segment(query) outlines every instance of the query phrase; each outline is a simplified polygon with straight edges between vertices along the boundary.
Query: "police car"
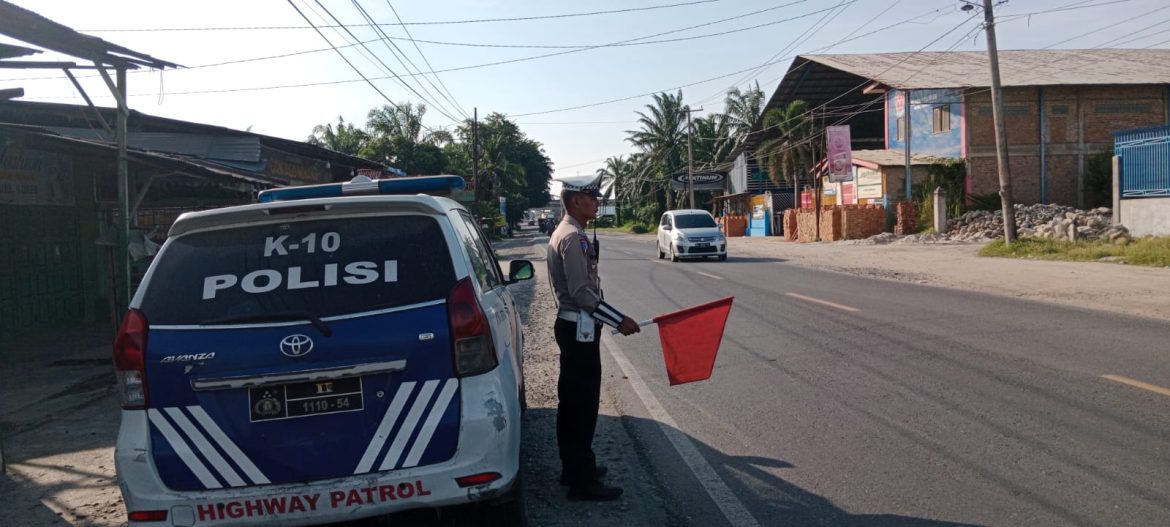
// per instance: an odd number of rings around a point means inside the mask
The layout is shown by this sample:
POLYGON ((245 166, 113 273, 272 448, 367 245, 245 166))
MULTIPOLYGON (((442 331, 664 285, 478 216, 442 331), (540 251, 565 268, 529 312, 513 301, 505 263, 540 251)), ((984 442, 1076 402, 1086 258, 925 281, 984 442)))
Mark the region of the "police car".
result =
POLYGON ((519 316, 506 285, 532 277, 532 263, 514 259, 506 276, 470 213, 452 199, 431 195, 463 187, 459 176, 370 180, 360 176, 346 183, 277 189, 261 192, 260 203, 185 214, 177 220, 135 294, 115 340, 114 357, 123 409, 116 451, 117 475, 131 525, 304 525, 374 516, 412 508, 484 504, 475 514, 507 525, 523 522, 518 485, 523 340, 519 316))

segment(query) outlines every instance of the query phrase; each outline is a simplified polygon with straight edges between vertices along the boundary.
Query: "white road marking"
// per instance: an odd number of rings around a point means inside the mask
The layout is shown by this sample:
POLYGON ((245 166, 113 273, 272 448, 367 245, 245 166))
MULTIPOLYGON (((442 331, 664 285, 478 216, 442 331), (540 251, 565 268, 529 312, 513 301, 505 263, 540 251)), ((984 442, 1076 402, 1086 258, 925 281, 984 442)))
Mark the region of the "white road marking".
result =
POLYGON ((731 525, 747 527, 759 527, 758 522, 714 470, 694 445, 691 439, 678 429, 678 425, 661 405, 621 350, 616 346, 610 345, 607 339, 603 339, 601 343, 619 365, 632 387, 664 434, 731 525))
MULTIPOLYGON (((723 280, 724 278, 720 276, 695 270, 678 268, 682 271, 689 272, 698 274, 719 280, 723 280)), ((646 259, 651 262, 662 265, 668 265, 668 262, 661 261, 654 259, 646 259)))
POLYGON ((794 293, 785 293, 786 296, 824 305, 838 309, 851 312, 857 312, 859 309, 811 297, 794 293))

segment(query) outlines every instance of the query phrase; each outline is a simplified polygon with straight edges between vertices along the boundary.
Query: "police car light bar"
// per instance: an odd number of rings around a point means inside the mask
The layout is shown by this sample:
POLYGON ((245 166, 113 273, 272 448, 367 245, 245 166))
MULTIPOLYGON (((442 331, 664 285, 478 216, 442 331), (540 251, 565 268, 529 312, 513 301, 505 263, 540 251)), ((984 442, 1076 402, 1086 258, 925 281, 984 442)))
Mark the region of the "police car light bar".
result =
POLYGON ((463 188, 465 183, 461 176, 453 175, 396 178, 373 180, 365 176, 357 176, 348 182, 277 188, 260 191, 258 198, 261 203, 317 198, 338 197, 345 195, 373 194, 392 195, 406 195, 423 194, 446 195, 463 188))

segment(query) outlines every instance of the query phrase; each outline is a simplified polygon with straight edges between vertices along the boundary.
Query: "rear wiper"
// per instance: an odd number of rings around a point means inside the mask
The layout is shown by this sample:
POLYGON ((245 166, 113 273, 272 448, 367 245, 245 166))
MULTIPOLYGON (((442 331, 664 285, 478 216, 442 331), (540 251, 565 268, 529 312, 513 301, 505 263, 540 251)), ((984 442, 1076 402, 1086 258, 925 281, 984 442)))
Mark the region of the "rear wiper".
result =
POLYGON ((219 325, 223 324, 257 322, 290 321, 308 320, 324 337, 330 337, 332 332, 328 325, 317 316, 307 311, 281 311, 283 312, 260 313, 234 316, 204 321, 199 324, 204 325, 219 325))

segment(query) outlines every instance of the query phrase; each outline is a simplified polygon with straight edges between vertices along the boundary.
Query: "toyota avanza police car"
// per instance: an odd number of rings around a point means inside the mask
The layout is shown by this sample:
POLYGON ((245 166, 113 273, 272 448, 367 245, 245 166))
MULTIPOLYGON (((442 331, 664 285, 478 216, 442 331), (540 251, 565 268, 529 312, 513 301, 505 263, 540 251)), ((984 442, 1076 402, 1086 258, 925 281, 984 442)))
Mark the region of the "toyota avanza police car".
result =
POLYGON ((456 175, 386 180, 356 179, 347 183, 270 190, 260 193, 261 203, 185 214, 177 220, 135 294, 115 341, 114 356, 123 408, 116 452, 117 474, 131 525, 304 525, 379 515, 405 509, 485 502, 485 514, 523 514, 514 499, 518 490, 523 341, 519 318, 507 285, 532 276, 531 262, 514 260, 505 276, 472 216, 454 200, 429 194, 463 186, 456 175))

